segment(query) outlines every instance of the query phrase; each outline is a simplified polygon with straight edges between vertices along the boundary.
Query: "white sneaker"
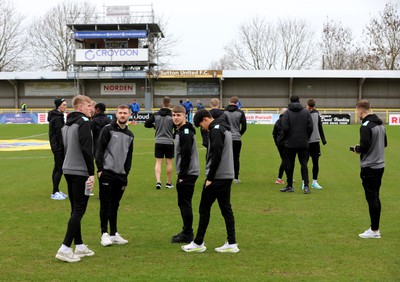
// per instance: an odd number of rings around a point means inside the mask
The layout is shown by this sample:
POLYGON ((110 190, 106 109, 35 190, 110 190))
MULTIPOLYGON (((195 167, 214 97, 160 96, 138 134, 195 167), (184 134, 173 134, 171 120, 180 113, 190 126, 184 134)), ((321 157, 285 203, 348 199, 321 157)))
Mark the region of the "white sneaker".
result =
POLYGON ((127 242, 129 241, 121 237, 119 233, 117 231, 114 236, 110 236, 111 242, 112 240, 112 244, 119 244, 121 245, 129 243, 127 242))
POLYGON ((233 179, 233 183, 236 184, 238 184, 242 182, 238 179, 233 179))
POLYGON ((108 233, 103 233, 101 237, 101 245, 104 246, 108 246, 112 245, 112 242, 110 237, 108 233))
POLYGON ((371 228, 370 228, 363 233, 359 234, 359 237, 364 238, 381 238, 381 235, 379 230, 375 231, 371 230, 371 228))
POLYGON ((68 248, 70 249, 67 251, 63 251, 59 250, 56 255, 55 257, 60 260, 62 261, 69 262, 79 262, 81 259, 73 253, 72 248, 68 248))
POLYGON ((224 253, 235 253, 239 252, 238 244, 229 244, 227 241, 224 245, 218 248, 215 248, 216 253, 217 252, 224 253))
POLYGON ((181 246, 182 250, 186 252, 204 252, 206 249, 204 242, 200 245, 196 244, 193 240, 191 243, 187 245, 181 246))
POLYGON ((324 188, 317 183, 318 182, 313 182, 311 186, 311 188, 318 189, 322 189, 324 188))
POLYGON ((87 247, 88 246, 82 244, 78 247, 79 246, 76 246, 75 251, 75 256, 79 257, 79 258, 87 256, 93 256, 94 254, 94 252, 87 247))
POLYGON ((57 192, 51 195, 51 199, 56 200, 63 200, 67 199, 59 192, 57 192))
POLYGON ((67 197, 69 196, 61 191, 58 192, 65 198, 69 198, 67 197))

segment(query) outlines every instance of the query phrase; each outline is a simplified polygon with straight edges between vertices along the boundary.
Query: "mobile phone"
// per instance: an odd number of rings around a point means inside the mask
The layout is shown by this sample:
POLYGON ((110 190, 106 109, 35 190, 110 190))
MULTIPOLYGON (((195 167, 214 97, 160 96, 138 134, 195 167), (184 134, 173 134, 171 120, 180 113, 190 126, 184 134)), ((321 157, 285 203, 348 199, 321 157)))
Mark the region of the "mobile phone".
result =
POLYGON ((350 146, 349 149, 350 151, 355 152, 355 146, 350 146))

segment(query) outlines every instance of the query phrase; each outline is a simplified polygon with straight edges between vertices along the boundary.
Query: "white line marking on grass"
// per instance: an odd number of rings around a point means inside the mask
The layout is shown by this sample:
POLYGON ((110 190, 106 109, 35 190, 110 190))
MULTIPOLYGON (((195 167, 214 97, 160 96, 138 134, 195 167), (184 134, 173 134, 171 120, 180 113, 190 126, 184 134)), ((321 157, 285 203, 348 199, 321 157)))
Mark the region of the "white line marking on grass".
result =
POLYGON ((44 157, 0 157, 0 160, 15 159, 48 159, 53 157, 46 157, 42 156, 44 157))
POLYGON ((48 133, 43 133, 41 134, 40 134, 28 136, 18 138, 14 138, 14 140, 29 139, 33 139, 31 138, 41 136, 48 135, 48 133))

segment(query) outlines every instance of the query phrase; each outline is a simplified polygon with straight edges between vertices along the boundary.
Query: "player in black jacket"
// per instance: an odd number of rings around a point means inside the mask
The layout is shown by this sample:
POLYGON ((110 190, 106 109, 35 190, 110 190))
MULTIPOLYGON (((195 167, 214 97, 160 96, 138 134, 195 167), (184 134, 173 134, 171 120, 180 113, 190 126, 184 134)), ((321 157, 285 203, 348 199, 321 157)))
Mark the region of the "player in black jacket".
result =
POLYGON ((94 115, 91 121, 91 127, 93 135, 94 147, 94 155, 96 155, 97 143, 100 133, 104 126, 105 126, 111 122, 110 118, 105 114, 106 107, 105 104, 101 103, 97 103, 94 108, 94 115))
POLYGON ((310 112, 303 107, 300 103, 299 97, 297 95, 293 95, 289 98, 291 103, 288 106, 288 110, 283 114, 282 121, 282 126, 284 134, 285 144, 287 151, 288 162, 287 171, 287 186, 279 191, 284 192, 293 192, 294 190, 292 186, 295 160, 297 154, 301 167, 301 172, 304 183, 304 193, 309 195, 310 191, 308 186, 309 182, 307 165, 309 156, 308 147, 309 149, 309 139, 313 130, 313 124, 310 112))
POLYGON ((54 100, 55 108, 48 113, 49 131, 49 139, 52 152, 54 156, 54 166, 52 174, 52 180, 53 188, 52 192, 51 199, 56 200, 65 200, 68 196, 59 190, 59 185, 63 174, 62 169, 64 158, 64 150, 62 142, 62 137, 61 130, 65 123, 64 118, 64 113, 67 108, 67 103, 65 99, 57 98, 54 100))
POLYGON ((285 183, 282 178, 285 171, 287 176, 287 157, 285 144, 284 135, 282 127, 282 121, 283 113, 287 111, 287 108, 282 108, 280 112, 280 115, 274 126, 272 134, 273 136, 274 142, 277 148, 281 158, 281 162, 278 173, 278 176, 275 182, 275 184, 282 184, 284 185, 285 183))

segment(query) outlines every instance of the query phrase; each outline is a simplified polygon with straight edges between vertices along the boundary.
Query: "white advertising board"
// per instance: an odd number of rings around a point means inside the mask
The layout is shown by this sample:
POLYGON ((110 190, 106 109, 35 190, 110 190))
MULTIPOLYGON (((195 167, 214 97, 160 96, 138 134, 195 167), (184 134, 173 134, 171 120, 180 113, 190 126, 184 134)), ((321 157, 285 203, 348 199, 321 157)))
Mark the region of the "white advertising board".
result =
POLYGON ((139 62, 144 62, 148 61, 148 49, 77 49, 76 52, 76 56, 75 61, 78 62, 130 62, 134 61, 136 62, 141 61, 139 62))

